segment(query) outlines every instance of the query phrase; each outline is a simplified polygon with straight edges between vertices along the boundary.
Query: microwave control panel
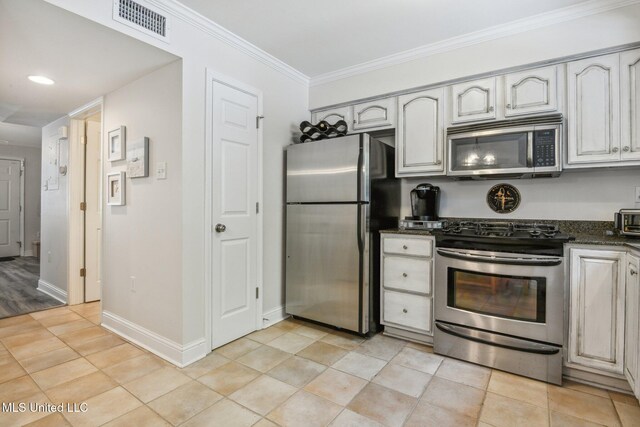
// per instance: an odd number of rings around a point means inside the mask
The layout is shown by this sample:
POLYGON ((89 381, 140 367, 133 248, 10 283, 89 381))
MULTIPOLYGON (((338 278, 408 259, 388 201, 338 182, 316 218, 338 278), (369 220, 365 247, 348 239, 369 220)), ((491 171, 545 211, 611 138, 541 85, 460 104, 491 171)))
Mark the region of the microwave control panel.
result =
POLYGON ((534 167, 556 166, 556 129, 548 129, 546 130, 538 130, 534 131, 534 154, 533 152, 534 167))

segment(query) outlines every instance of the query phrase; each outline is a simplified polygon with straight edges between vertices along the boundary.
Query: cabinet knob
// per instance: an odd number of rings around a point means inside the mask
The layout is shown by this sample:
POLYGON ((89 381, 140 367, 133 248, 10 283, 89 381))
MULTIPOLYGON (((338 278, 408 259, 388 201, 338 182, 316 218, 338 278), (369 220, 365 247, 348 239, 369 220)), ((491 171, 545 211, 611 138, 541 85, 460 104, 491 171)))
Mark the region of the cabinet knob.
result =
POLYGON ((403 249, 406 250, 408 249, 408 246, 407 245, 403 245, 403 249))
POLYGON ((506 107, 507 109, 511 109, 511 104, 507 104, 506 107))
POLYGON ((630 147, 629 146, 625 146, 623 149, 624 152, 628 152, 630 151, 630 147))
POLYGON ((403 273, 402 276, 405 278, 408 276, 407 273, 403 273))
POLYGON ((437 160, 436 159, 435 164, 438 165, 442 164, 442 161, 441 160, 437 160))
POLYGON ((638 273, 634 270, 630 270, 630 275, 632 276, 637 274, 638 273))
POLYGON ((405 308, 403 308, 403 313, 408 313, 408 310, 405 308))
POLYGON ((492 106, 490 106, 488 110, 489 112, 493 112, 494 111, 494 107, 492 106))
POLYGON ((613 153, 617 153, 619 150, 619 148, 617 147, 613 147, 612 150, 613 153))

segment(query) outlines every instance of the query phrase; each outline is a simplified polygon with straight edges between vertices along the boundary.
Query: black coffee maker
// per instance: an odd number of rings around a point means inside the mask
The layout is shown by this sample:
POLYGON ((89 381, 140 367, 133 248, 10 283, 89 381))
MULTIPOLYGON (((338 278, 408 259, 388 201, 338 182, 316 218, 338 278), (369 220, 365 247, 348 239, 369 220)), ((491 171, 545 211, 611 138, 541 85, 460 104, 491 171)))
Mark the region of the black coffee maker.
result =
POLYGON ((410 194, 413 219, 424 221, 437 221, 438 219, 439 202, 440 194, 440 188, 427 183, 417 185, 410 194))

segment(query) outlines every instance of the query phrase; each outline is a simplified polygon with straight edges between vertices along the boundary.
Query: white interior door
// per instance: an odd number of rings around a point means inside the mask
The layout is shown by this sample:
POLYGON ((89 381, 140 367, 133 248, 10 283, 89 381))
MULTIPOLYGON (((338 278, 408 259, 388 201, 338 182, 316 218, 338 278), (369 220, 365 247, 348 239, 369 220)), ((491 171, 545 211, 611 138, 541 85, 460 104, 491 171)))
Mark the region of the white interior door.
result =
POLYGON ((20 236, 20 178, 21 162, 13 160, 0 160, 0 257, 19 256, 21 247, 20 236))
POLYGON ((257 314, 257 207, 258 134, 257 130, 258 100, 255 96, 215 81, 212 85, 211 109, 212 179, 211 185, 212 227, 211 269, 212 273, 212 347, 216 348, 255 330, 257 314))
POLYGON ((101 145, 101 127, 100 116, 98 115, 86 120, 85 173, 85 201, 86 205, 85 218, 85 302, 101 300, 101 279, 100 262, 101 232, 101 199, 100 195, 101 145))

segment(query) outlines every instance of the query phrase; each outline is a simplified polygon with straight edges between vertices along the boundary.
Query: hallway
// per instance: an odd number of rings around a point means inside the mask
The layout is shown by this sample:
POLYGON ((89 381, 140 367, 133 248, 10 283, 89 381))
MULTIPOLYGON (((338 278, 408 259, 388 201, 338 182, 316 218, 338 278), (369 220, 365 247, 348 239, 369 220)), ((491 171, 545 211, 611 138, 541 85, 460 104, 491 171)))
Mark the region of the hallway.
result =
POLYGON ((16 257, 12 260, 4 261, 0 262, 0 319, 43 310, 54 307, 64 305, 61 302, 37 290, 40 273, 39 259, 35 257, 16 257))

